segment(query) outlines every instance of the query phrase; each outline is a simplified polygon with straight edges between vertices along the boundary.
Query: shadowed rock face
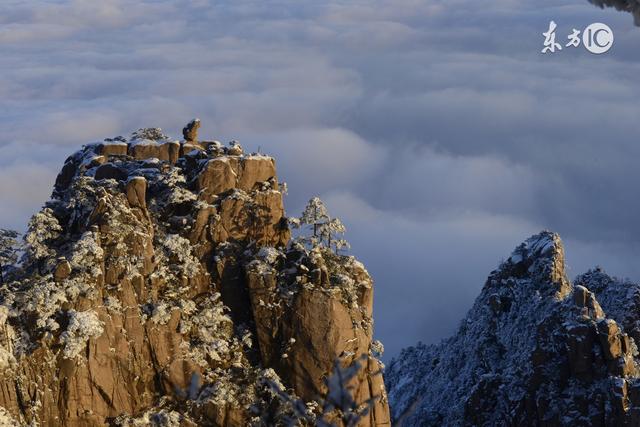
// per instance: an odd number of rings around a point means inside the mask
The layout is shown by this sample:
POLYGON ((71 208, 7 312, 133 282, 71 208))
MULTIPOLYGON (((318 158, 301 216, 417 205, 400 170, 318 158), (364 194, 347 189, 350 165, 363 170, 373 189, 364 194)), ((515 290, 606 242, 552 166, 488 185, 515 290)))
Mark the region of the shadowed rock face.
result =
POLYGON ((481 293, 454 336, 437 345, 419 345, 404 350, 384 373, 395 425, 408 426, 443 425, 588 425, 592 426, 633 425, 640 423, 640 383, 635 338, 640 336, 639 286, 612 279, 598 269, 578 277, 573 285, 565 276, 563 247, 559 238, 555 233, 543 232, 519 245, 509 259, 490 275, 481 293))
POLYGON ((202 425, 225 426, 270 425, 282 423, 292 410, 281 403, 266 382, 281 384, 286 392, 312 402, 326 392, 325 381, 338 357, 346 364, 365 356, 362 370, 352 381, 357 402, 376 401, 360 426, 389 426, 389 413, 379 362, 372 354, 372 281, 364 267, 352 257, 338 256, 324 250, 310 251, 291 242, 273 158, 260 155, 244 155, 237 144, 227 149, 218 143, 199 143, 194 141, 118 140, 88 145, 68 159, 56 181, 52 198, 32 222, 31 247, 23 267, 0 292, 0 415, 15 424, 36 422, 40 425, 82 426, 123 425, 202 425))

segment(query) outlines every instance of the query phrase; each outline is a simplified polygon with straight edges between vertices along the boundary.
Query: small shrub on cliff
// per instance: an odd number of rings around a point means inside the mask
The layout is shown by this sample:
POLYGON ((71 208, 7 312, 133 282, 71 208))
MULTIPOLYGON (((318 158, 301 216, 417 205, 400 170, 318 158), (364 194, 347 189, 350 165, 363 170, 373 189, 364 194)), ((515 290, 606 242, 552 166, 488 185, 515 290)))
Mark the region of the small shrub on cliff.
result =
POLYGON ((193 277, 199 273, 201 267, 199 261, 193 254, 193 249, 190 241, 177 234, 170 234, 164 239, 163 246, 166 251, 169 258, 175 265, 177 270, 186 277, 193 277))
POLYGON ((4 271, 10 266, 16 263, 18 258, 18 244, 17 239, 20 234, 13 230, 4 229, 0 229, 0 285, 4 284, 4 271))
POLYGON ((13 427, 19 425, 20 425, 11 415, 5 408, 0 407, 0 427, 13 427))
POLYGON ((69 324, 65 332, 62 333, 61 340, 65 345, 63 353, 65 359, 73 359, 81 353, 85 348, 90 337, 99 337, 103 332, 103 322, 100 321, 96 313, 92 311, 78 312, 74 310, 69 310, 69 324))
POLYGON ((162 129, 158 128, 142 128, 132 133, 131 138, 132 141, 140 140, 144 140, 159 141, 169 140, 169 137, 162 132, 162 129))

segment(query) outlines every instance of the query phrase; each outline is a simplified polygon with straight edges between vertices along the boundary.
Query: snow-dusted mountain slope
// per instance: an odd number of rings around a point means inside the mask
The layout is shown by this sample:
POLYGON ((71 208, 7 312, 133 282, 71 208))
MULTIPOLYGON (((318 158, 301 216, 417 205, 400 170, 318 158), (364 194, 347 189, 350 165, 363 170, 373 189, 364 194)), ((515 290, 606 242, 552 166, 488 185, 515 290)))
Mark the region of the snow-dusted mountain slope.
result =
POLYGON ((570 283, 565 274, 563 246, 558 235, 545 231, 528 239, 496 270, 491 273, 480 294, 455 335, 437 345, 418 345, 404 350, 386 369, 385 377, 395 426, 481 426, 640 425, 640 386, 635 339, 639 338, 640 290, 638 286, 611 278, 599 270, 590 271, 570 283))

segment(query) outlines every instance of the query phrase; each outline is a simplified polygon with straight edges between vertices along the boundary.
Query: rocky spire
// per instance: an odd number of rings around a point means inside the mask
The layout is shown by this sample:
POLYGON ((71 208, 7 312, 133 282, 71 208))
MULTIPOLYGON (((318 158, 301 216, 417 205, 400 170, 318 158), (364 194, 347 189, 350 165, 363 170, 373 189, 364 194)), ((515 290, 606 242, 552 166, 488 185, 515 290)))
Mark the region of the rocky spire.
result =
POLYGON ((566 275, 564 249, 562 242, 558 234, 546 230, 529 238, 516 248, 508 259, 500 267, 497 271, 493 272, 489 278, 488 283, 502 280, 506 277, 519 278, 527 278, 536 283, 540 284, 555 292, 556 298, 562 298, 571 292, 571 284, 566 275))

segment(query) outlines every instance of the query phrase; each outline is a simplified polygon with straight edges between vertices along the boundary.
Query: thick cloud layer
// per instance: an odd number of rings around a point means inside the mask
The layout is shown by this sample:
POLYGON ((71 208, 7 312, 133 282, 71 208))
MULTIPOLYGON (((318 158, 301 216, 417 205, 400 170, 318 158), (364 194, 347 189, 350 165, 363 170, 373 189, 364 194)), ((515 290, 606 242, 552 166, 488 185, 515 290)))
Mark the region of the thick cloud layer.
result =
POLYGON ((640 201, 637 196, 640 121, 640 87, 637 83, 640 35, 627 16, 577 0, 488 0, 480 3, 466 0, 408 0, 353 2, 132 0, 7 1, 0 4, 0 195, 0 225, 21 228, 49 195, 54 177, 66 156, 84 142, 130 132, 140 126, 160 126, 175 136, 192 116, 203 119, 202 135, 222 140, 239 139, 247 148, 277 155, 281 177, 289 182, 288 211, 296 214, 311 195, 320 195, 349 228, 348 238, 377 281, 376 334, 387 344, 388 356, 416 341, 434 342, 452 331, 477 294, 489 271, 528 235, 547 227, 564 236, 572 275, 599 263, 612 273, 639 279, 640 201), (599 56, 569 47, 554 55, 539 54, 551 19, 558 23, 558 40, 563 42, 570 31, 600 20, 613 28, 617 39, 612 50, 599 56))

